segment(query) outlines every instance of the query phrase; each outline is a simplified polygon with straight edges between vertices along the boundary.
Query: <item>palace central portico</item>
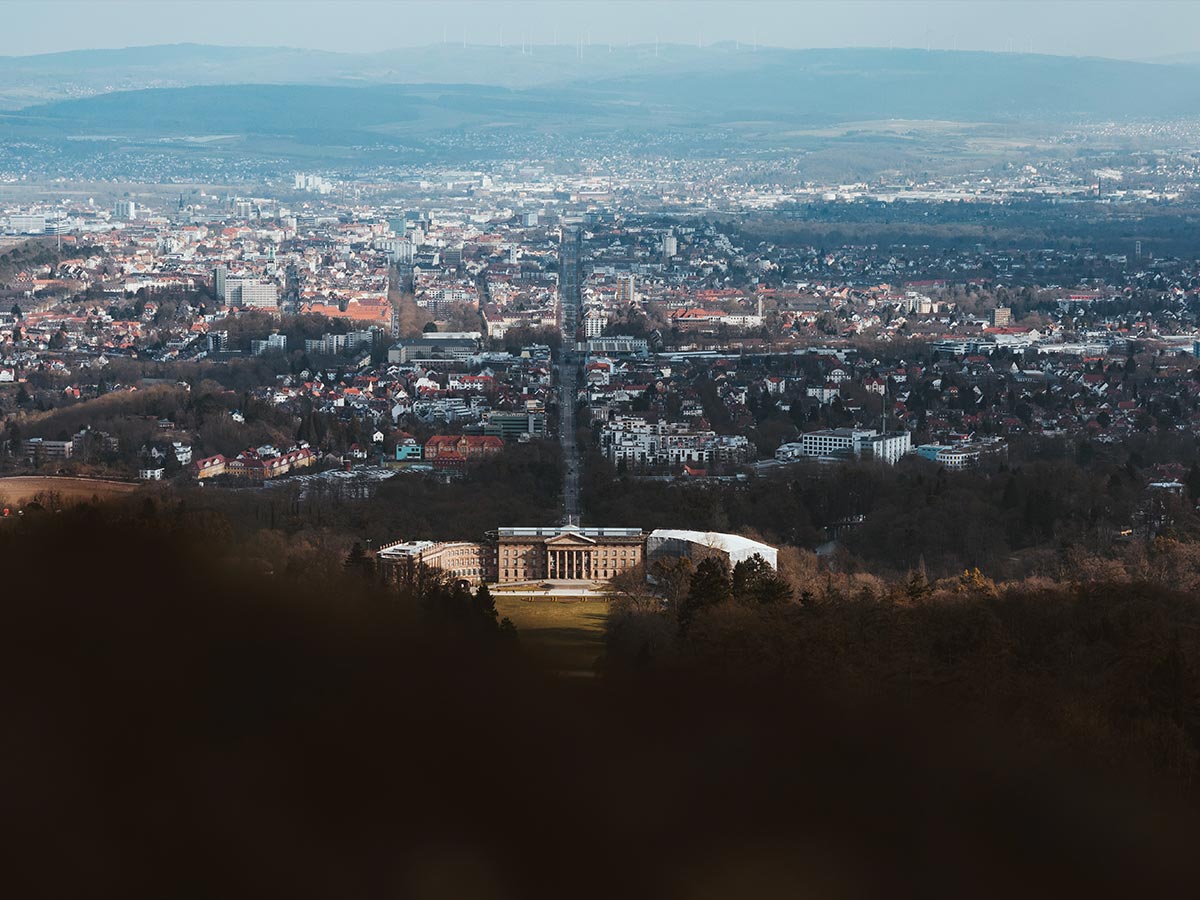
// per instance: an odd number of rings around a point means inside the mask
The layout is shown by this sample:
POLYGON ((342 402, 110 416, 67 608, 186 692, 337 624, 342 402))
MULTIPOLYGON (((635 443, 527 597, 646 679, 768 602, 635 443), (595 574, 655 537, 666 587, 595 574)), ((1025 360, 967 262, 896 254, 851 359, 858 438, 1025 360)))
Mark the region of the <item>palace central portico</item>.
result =
POLYGON ((498 583, 508 583, 537 580, 568 581, 605 580, 636 567, 641 561, 644 550, 644 534, 640 528, 586 528, 568 525, 549 528, 499 528, 496 533, 496 566, 498 583))

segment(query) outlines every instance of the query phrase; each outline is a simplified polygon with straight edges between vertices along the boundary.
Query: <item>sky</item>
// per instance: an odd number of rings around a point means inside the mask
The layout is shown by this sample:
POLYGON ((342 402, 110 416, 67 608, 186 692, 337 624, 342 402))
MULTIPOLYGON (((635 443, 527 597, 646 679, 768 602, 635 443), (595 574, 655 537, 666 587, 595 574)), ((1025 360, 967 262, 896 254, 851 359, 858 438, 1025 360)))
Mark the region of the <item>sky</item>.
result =
POLYGON ((564 43, 710 43, 726 40, 794 48, 863 46, 1030 52, 1149 60, 1200 52, 1200 3, 1195 0, 1067 0, 736 0, 455 0, 69 0, 0 0, 0 56, 184 42, 246 46, 285 46, 338 51, 374 51, 450 41, 475 44, 564 43))

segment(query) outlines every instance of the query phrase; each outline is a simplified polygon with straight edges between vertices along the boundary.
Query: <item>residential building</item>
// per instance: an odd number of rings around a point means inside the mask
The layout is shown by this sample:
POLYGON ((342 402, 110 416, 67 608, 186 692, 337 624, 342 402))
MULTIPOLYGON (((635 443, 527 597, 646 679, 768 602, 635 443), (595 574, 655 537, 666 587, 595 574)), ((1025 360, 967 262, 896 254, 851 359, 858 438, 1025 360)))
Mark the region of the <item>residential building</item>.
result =
POLYGON ((607 423, 601 428, 600 441, 601 450, 614 465, 623 463, 642 466, 677 468, 683 464, 702 465, 713 463, 738 464, 746 462, 750 456, 750 443, 744 435, 719 435, 709 430, 696 430, 686 423, 648 422, 644 419, 632 416, 624 416, 607 423))
POLYGON ((44 460, 65 459, 71 458, 73 450, 73 440, 49 440, 38 437, 25 439, 22 443, 22 452, 24 456, 40 461, 44 460))
POLYGON ((270 352, 281 352, 286 353, 287 349, 287 337, 285 334, 273 333, 263 340, 251 340, 251 351, 253 356, 260 356, 270 352))
POLYGON ((261 309, 278 310, 278 286, 270 282, 265 282, 229 279, 226 283, 227 297, 227 302, 231 305, 261 309))
POLYGON ((199 480, 215 477, 225 474, 226 468, 226 458, 220 454, 198 460, 192 464, 192 474, 199 480))
POLYGON ((590 308, 584 312, 583 320, 585 337, 590 338, 599 338, 607 324, 608 319, 607 315, 603 310, 596 308, 590 308))
POLYGON ((264 481, 279 477, 294 470, 311 466, 315 461, 315 455, 306 447, 280 452, 271 447, 248 449, 226 463, 226 473, 238 477, 254 481, 264 481))
POLYGON ((433 463, 435 468, 454 471, 461 471, 469 464, 477 463, 503 452, 504 442, 501 438, 491 435, 437 435, 429 439, 424 445, 423 454, 425 460, 433 463))

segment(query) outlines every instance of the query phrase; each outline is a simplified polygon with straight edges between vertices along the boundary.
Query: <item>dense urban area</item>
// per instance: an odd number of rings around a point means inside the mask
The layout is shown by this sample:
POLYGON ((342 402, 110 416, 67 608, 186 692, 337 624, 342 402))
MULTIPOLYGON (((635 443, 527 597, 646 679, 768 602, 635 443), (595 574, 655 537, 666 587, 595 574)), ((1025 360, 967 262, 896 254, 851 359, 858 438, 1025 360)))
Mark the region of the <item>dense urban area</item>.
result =
MULTIPOLYGON (((1157 252, 1158 233, 1137 223, 1192 200, 1194 171, 1155 156, 1081 177, 1036 169, 978 174, 969 184, 756 186, 739 193, 695 179, 651 188, 633 174, 569 176, 509 163, 470 171, 425 172, 387 187, 305 172, 267 185, 182 190, 170 198, 162 185, 6 207, 0 359, 3 464, 8 473, 148 481, 267 496, 292 509, 309 498, 368 499, 380 491, 450 492, 502 466, 542 466, 539 489, 521 503, 500 503, 495 525, 551 525, 559 467, 581 468, 572 484, 589 524, 626 525, 617 514, 668 524, 676 505, 709 529, 736 513, 738 530, 817 553, 836 569, 861 561, 905 565, 884 490, 846 496, 836 485, 847 465, 895 489, 921 478, 938 485, 996 485, 1020 519, 998 536, 983 522, 931 543, 928 532, 907 541, 941 577, 973 567, 1008 576, 1038 572, 1047 561, 1033 552, 1064 529, 1101 551, 1189 530, 1200 482, 1195 460, 1199 271, 1195 259, 1157 252), (1066 215, 1103 218, 1126 244, 1115 251, 969 238, 968 220, 1066 215), (1083 511, 1028 480, 1065 461, 1111 472, 1107 502, 1083 511), (944 230, 928 243, 899 242, 873 221, 933 218, 944 230), (749 501, 763 485, 796 497, 795 516, 749 501), (689 213, 671 195, 727 201, 689 213), (857 218, 864 242, 831 242, 857 218), (658 499, 634 513, 620 502, 640 494, 658 499)), ((345 536, 376 546, 395 540, 466 538, 454 516, 423 517, 419 508, 345 536)))

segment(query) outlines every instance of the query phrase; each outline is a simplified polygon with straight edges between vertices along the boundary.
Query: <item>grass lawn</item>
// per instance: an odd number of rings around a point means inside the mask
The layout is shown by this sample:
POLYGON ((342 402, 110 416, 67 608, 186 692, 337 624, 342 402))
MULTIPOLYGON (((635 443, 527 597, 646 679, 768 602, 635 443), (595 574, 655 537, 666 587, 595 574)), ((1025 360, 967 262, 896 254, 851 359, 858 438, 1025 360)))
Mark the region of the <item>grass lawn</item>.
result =
POLYGON ((89 501, 94 495, 102 499, 136 490, 140 485, 99 479, 51 476, 16 476, 0 478, 0 502, 18 506, 33 499, 39 492, 52 492, 58 494, 62 501, 69 503, 89 501))
POLYGON ((497 595, 496 606, 501 618, 509 617, 516 626, 521 643, 525 650, 541 657, 556 670, 564 674, 581 676, 593 674, 596 660, 603 654, 603 633, 609 604, 601 601, 574 602, 525 601, 497 595))

